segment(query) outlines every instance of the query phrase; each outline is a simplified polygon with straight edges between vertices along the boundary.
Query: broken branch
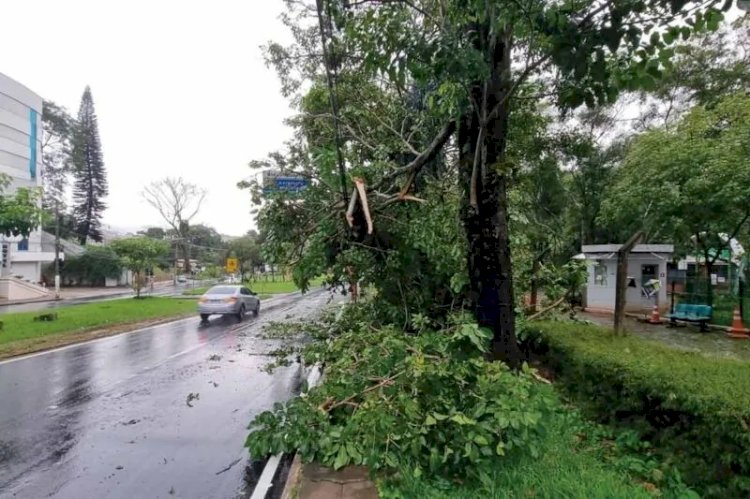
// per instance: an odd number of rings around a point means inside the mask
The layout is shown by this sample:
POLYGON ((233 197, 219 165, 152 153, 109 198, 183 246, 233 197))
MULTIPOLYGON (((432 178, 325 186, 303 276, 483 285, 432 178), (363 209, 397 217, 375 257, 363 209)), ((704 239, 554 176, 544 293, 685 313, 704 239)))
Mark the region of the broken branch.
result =
POLYGON ((565 299, 565 297, 562 297, 551 305, 533 314, 526 319, 529 321, 531 321, 537 318, 550 310, 554 309, 555 308, 561 304, 565 299))
POLYGON ((361 178, 356 178, 354 179, 356 190, 358 191, 362 206, 363 210, 367 223, 368 230, 367 234, 372 234, 373 230, 373 222, 370 213, 364 182, 361 178))
POLYGON ((447 123, 424 151, 408 164, 402 167, 396 169, 383 177, 382 183, 393 179, 405 173, 414 171, 415 175, 423 166, 434 158, 442 147, 448 140, 456 129, 456 123, 454 119, 447 123))

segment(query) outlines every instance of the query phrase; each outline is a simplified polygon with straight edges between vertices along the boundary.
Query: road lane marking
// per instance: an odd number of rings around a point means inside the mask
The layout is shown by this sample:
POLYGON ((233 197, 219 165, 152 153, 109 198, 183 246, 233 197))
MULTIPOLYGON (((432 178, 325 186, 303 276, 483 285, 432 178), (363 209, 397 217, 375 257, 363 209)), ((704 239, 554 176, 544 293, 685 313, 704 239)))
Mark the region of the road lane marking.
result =
POLYGON ((253 491, 250 499, 264 499, 268 491, 272 485, 272 479, 275 474, 281 460, 281 454, 274 455, 269 458, 266 464, 256 486, 253 491))

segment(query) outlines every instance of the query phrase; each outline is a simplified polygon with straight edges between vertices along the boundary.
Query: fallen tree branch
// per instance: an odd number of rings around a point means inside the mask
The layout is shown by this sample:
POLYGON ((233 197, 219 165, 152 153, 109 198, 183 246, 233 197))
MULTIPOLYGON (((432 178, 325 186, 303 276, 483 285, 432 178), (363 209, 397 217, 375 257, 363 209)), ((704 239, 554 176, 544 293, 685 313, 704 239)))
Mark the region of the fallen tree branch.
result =
POLYGON ((353 191, 352 195, 349 201, 347 210, 346 215, 346 219, 350 229, 353 225, 353 215, 354 209, 356 205, 358 192, 356 186, 353 191))
POLYGON ((383 379, 378 383, 365 389, 361 392, 350 396, 338 402, 334 403, 332 398, 327 399, 324 403, 319 406, 319 409, 325 412, 329 412, 343 405, 350 405, 353 400, 357 398, 365 395, 370 392, 392 384, 395 379, 402 375, 405 371, 400 371, 390 377, 383 379))
POLYGON ((555 308, 561 304, 565 299, 564 295, 563 297, 558 300, 551 305, 533 314, 526 319, 529 321, 531 321, 537 318, 547 312, 555 308))
POLYGON ((356 188, 358 192, 360 201, 362 205, 363 211, 367 222, 368 234, 372 234, 373 230, 373 223, 370 212, 368 203, 367 198, 364 181, 360 178, 355 178, 354 180, 356 188))
POLYGON ((533 371, 531 373, 534 378, 538 381, 547 384, 551 384, 553 383, 549 380, 539 375, 537 372, 533 371))

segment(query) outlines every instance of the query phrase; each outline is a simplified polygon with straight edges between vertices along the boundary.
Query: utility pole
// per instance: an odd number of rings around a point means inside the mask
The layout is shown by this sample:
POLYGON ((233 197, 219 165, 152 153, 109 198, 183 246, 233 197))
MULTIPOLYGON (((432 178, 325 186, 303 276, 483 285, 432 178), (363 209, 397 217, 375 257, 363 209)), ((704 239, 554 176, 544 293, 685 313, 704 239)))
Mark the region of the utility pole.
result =
POLYGON ((55 299, 58 300, 60 299, 60 232, 60 222, 59 201, 55 203, 55 275, 54 279, 55 291, 55 299))
POLYGON ((628 255, 637 243, 643 238, 643 233, 637 230, 620 248, 617 253, 616 290, 615 299, 614 322, 614 331, 615 335, 622 334, 624 324, 627 286, 627 267, 628 255))

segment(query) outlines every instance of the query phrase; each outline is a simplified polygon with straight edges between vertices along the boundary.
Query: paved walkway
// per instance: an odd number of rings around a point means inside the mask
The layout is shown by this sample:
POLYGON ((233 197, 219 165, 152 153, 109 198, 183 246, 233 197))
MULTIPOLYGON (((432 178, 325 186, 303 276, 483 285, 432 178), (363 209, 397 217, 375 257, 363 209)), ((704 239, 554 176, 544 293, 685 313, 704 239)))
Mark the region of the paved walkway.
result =
MULTIPOLYGON (((717 357, 737 359, 750 362, 750 340, 738 340, 729 338, 725 332, 713 330, 706 333, 700 333, 697 327, 689 326, 673 328, 668 326, 666 322, 661 325, 654 325, 637 321, 631 317, 626 317, 625 324, 625 329, 630 333, 648 340, 656 341, 666 344, 671 347, 717 357)), ((613 327, 613 318, 611 314, 604 315, 585 312, 579 312, 578 316, 607 327, 613 327)))
POLYGON ((359 466, 350 466, 337 471, 313 463, 302 466, 301 471, 297 471, 299 477, 292 476, 295 470, 290 473, 290 480, 299 479, 298 486, 293 488, 298 492, 295 496, 293 492, 286 497, 295 497, 299 499, 378 499, 377 487, 369 479, 366 468, 359 466))

